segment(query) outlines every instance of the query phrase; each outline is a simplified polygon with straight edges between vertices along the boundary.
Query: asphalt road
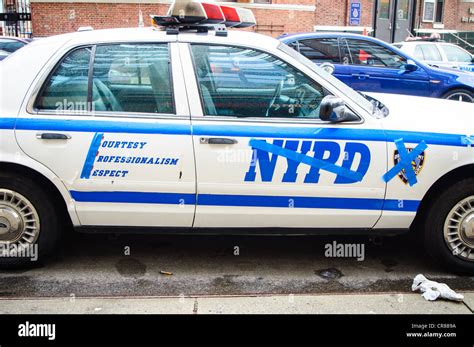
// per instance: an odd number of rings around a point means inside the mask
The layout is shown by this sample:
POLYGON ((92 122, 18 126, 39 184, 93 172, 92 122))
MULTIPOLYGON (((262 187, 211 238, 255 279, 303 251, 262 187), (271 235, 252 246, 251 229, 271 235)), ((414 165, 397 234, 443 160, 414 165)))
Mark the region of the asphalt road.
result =
POLYGON ((97 235, 73 233, 63 241, 58 255, 49 259, 38 267, 26 270, 0 270, 0 298, 14 297, 115 296, 184 296, 270 294, 301 294, 409 292, 414 275, 421 273, 431 279, 446 283, 456 291, 474 291, 474 277, 458 276, 448 272, 426 256, 413 236, 407 234, 395 237, 385 238, 374 244, 367 237, 359 236, 329 237, 323 236, 243 236, 155 235, 97 235), (329 258, 325 256, 325 244, 334 242, 363 243, 365 248, 365 259, 359 262, 354 258, 329 258), (171 271, 172 275, 159 273, 171 271))

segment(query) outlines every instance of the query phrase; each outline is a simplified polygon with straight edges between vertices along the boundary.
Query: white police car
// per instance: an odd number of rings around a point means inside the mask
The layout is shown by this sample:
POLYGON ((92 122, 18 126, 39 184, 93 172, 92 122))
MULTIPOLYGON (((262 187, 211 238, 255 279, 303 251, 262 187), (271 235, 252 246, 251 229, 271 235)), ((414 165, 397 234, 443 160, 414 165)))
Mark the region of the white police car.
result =
MULTIPOLYGON (((470 271, 474 270, 474 148, 474 105, 460 102, 391 95, 362 96, 273 38, 247 32, 227 31, 220 25, 209 31, 205 23, 225 21, 229 25, 249 25, 253 21, 251 13, 224 6, 191 2, 171 11, 171 17, 156 17, 154 22, 168 25, 166 31, 153 28, 88 31, 46 38, 25 47, 1 65, 0 148, 0 245, 16 245, 20 248, 37 244, 42 257, 52 251, 66 225, 70 223, 78 230, 121 229, 129 232, 165 227, 208 228, 222 234, 224 228, 247 228, 252 232, 287 233, 277 228, 298 228, 297 232, 365 232, 371 234, 388 234, 413 228, 415 232, 424 232, 427 249, 455 270, 470 271)), ((22 263, 26 260, 0 257, 0 264, 22 263)))

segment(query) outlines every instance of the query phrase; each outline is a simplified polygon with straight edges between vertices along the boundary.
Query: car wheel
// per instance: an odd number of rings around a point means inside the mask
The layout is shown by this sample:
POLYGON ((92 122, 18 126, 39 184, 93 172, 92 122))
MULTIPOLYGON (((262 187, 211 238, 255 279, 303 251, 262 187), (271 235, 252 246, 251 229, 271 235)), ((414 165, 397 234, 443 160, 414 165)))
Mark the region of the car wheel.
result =
POLYGON ((31 179, 11 174, 1 173, 0 178, 0 267, 7 268, 30 267, 37 265, 42 258, 54 250, 59 238, 61 224, 55 208, 45 192, 31 179))
POLYGON ((426 217, 425 222, 424 239, 429 253, 449 267, 452 271, 464 273, 474 273, 474 178, 470 178, 459 182, 448 188, 435 199, 426 217))
POLYGON ((443 98, 445 99, 458 101, 469 102, 473 103, 474 101, 474 93, 471 92, 467 90, 460 89, 456 89, 449 92, 444 95, 443 98))

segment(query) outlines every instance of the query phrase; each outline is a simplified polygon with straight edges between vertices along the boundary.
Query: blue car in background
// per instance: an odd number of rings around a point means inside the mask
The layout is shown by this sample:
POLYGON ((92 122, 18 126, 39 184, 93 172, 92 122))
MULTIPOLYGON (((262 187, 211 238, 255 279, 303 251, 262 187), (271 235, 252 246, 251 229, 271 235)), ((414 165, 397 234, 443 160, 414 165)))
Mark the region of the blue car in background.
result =
POLYGON ((333 64, 335 69, 333 75, 354 89, 359 91, 402 94, 450 99, 468 102, 474 102, 474 74, 468 72, 444 70, 430 66, 408 55, 397 48, 373 37, 346 33, 305 33, 280 36, 280 40, 305 56, 316 64, 329 63, 333 64))

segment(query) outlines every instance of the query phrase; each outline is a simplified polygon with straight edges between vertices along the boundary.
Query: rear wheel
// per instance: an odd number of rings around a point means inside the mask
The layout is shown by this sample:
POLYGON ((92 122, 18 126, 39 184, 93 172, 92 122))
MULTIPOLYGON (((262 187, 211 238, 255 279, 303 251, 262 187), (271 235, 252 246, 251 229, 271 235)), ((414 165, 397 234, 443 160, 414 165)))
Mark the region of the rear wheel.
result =
POLYGON ((20 267, 36 265, 41 258, 51 253, 55 247, 59 238, 61 224, 58 218, 56 210, 46 193, 31 179, 15 175, 1 173, 0 178, 0 267, 20 267))
POLYGON ((461 89, 457 89, 449 92, 444 95, 443 98, 445 99, 458 101, 469 102, 473 103, 474 101, 474 93, 473 93, 468 90, 461 89))
POLYGON ((474 273, 474 178, 470 178, 459 182, 448 188, 435 199, 427 215, 425 222, 425 242, 430 253, 438 259, 442 260, 450 269, 459 272, 470 273, 474 273))

